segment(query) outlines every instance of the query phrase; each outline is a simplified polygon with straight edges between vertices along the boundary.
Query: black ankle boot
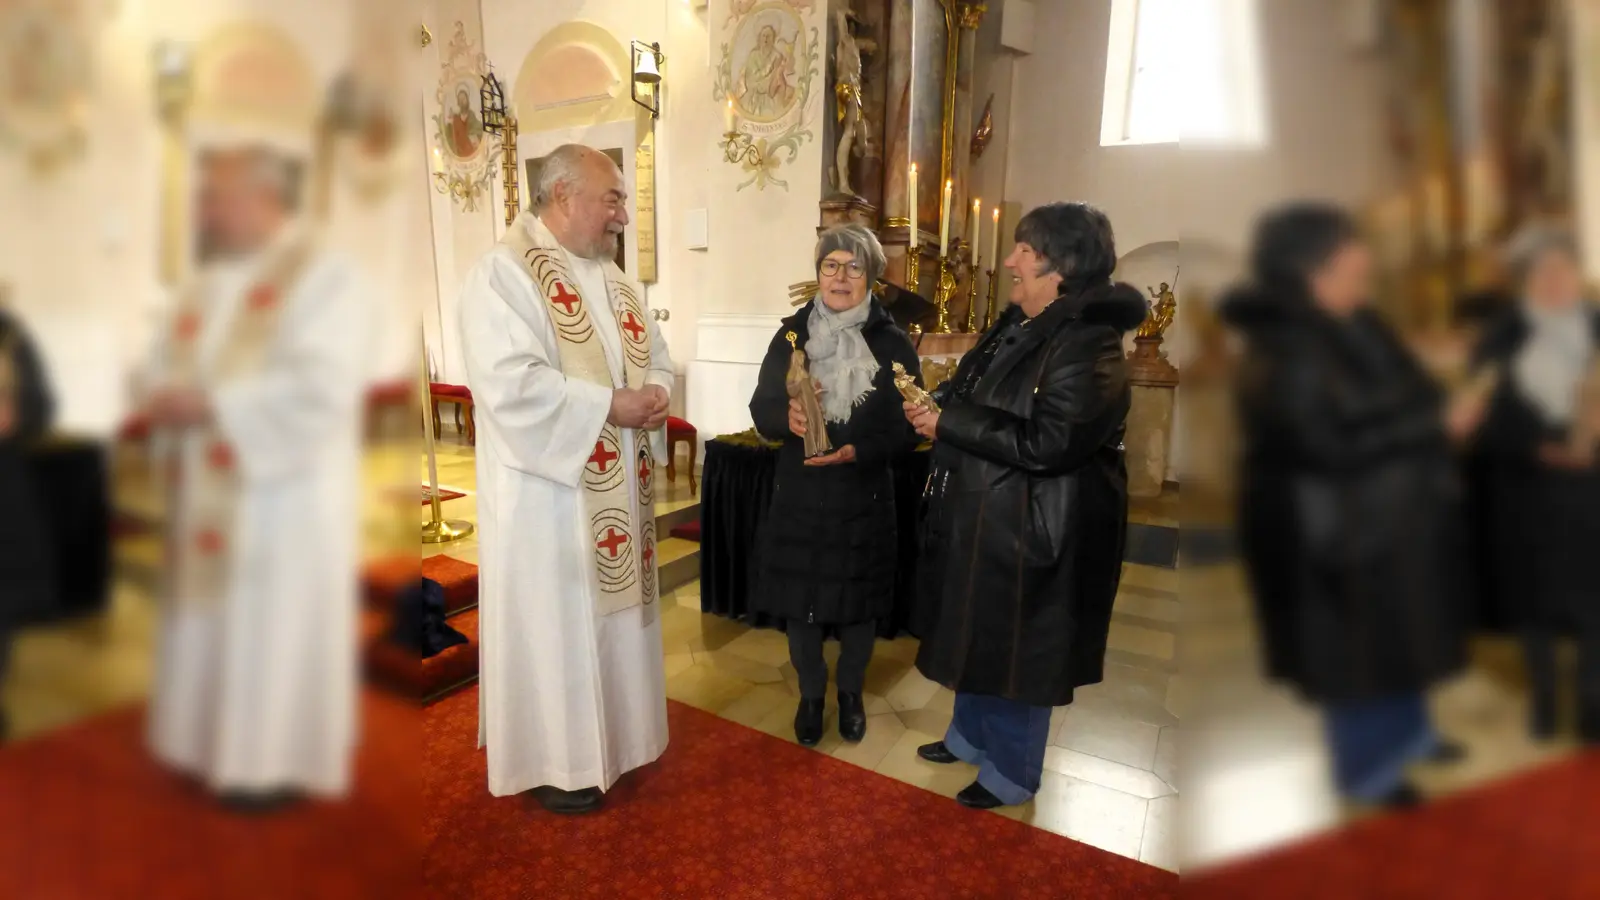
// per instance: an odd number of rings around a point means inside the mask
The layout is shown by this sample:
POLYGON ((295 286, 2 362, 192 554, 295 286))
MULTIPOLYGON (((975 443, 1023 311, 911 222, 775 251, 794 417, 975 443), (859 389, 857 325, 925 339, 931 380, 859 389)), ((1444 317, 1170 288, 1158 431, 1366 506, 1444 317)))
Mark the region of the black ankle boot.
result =
POLYGON ((840 692, 838 696, 839 710, 839 732, 845 741, 854 743, 862 740, 866 732, 867 722, 862 694, 840 692))
POLYGON ((566 791, 550 786, 541 786, 532 790, 533 796, 542 807, 549 812, 561 815, 581 815, 598 811, 603 805, 603 793, 597 786, 573 791, 566 791))
POLYGON ((813 699, 802 699, 799 704, 794 723, 796 740, 802 745, 809 747, 817 745, 822 737, 825 701, 821 698, 813 699))

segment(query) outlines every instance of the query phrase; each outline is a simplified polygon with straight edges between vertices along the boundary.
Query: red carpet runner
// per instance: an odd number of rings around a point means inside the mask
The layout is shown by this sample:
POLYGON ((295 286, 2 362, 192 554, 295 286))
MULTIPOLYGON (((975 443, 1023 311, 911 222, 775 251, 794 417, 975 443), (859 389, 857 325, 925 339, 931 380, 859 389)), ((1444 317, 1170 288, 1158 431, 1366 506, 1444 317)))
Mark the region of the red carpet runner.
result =
POLYGON ((425 710, 426 887, 429 897, 495 898, 629 898, 824 900, 968 898, 1076 900, 1176 897, 1178 876, 990 813, 965 810, 953 801, 676 703, 669 703, 671 745, 662 761, 626 776, 608 795, 608 808, 597 815, 568 819, 544 813, 528 796, 493 798, 486 791, 486 758, 476 750, 478 692, 475 688, 455 695, 425 710))
POLYGON ((1366 820, 1344 830, 1201 876, 1185 876, 1185 897, 1197 900, 1349 900, 1455 900, 1462 897, 1489 900, 1592 900, 1600 897, 1600 753, 1589 754, 1440 801, 1421 810, 1366 820))

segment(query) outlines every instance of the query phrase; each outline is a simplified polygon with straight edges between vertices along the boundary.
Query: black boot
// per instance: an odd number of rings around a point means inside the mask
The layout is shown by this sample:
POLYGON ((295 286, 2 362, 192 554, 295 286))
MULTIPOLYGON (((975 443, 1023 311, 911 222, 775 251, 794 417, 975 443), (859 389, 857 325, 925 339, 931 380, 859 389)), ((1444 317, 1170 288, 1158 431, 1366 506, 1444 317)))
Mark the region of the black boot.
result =
POLYGON ((1434 748, 1426 758, 1427 762, 1437 764, 1451 764, 1459 762, 1466 758, 1467 754, 1466 748, 1461 743, 1446 739, 1441 739, 1436 744, 1434 748))
POLYGON ((951 764, 959 761, 958 757, 951 753, 943 741, 932 743, 920 746, 917 751, 920 758, 938 764, 951 764))
POLYGON ((1375 801, 1374 805, 1389 810, 1403 810, 1415 808, 1423 803, 1423 797, 1414 785, 1407 783, 1403 783, 1387 794, 1375 801))
POLYGON ((809 747, 816 746, 822 738, 825 702, 822 698, 812 699, 803 698, 799 704, 794 723, 796 740, 802 745, 809 747))
POLYGON ((853 743, 861 741, 866 733, 867 721, 862 694, 840 692, 838 696, 839 710, 839 732, 845 741, 853 743))
POLYGON ((573 791, 566 791, 549 786, 542 786, 532 790, 532 794, 544 809, 552 813, 563 815, 577 815, 595 812, 603 806, 603 793, 596 787, 586 788, 573 791))
POLYGON ((263 816, 277 813, 297 805, 304 798, 298 792, 286 789, 256 791, 230 790, 219 793, 218 798, 222 805, 235 814, 248 816, 263 816))

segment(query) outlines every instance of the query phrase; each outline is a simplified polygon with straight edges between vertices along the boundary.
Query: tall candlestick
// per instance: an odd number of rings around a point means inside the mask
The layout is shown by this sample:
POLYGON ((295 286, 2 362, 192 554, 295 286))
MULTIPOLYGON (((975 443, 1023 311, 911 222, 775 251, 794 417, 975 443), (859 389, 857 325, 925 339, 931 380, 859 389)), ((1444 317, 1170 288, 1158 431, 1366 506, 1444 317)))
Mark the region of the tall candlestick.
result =
POLYGON ((910 164, 908 189, 909 195, 909 245, 910 250, 916 250, 919 245, 918 194, 918 173, 917 166, 914 162, 910 164))
POLYGON ((991 252, 989 257, 990 268, 997 272, 1000 268, 998 251, 1000 244, 1000 231, 999 226, 1000 210, 997 206, 993 211, 993 220, 991 252))
POLYGON ((951 205, 953 182, 947 179, 943 192, 941 207, 941 225, 940 254, 942 258, 948 256, 948 246, 951 205))
POLYGON ((972 214, 968 220, 967 237, 973 256, 974 265, 976 265, 978 255, 979 238, 981 234, 981 198, 975 198, 973 202, 972 214))

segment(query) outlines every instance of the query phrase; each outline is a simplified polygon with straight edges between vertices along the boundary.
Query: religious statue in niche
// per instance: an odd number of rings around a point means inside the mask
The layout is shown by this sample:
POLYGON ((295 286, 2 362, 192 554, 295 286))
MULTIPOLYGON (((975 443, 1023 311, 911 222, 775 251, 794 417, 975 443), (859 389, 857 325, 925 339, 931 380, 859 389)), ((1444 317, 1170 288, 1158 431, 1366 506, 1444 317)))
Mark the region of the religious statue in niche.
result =
POLYGON ((479 200, 488 193, 498 160, 497 143, 485 132, 478 107, 481 85, 489 69, 485 55, 474 46, 466 35, 464 23, 457 20, 453 37, 445 49, 439 82, 435 94, 438 111, 431 115, 433 130, 433 169, 437 190, 447 194, 466 211, 476 211, 479 200))
POLYGON ((851 156, 865 154, 870 137, 862 97, 862 54, 874 52, 876 45, 869 39, 853 35, 850 15, 845 11, 838 11, 837 16, 838 39, 835 53, 837 117, 842 128, 835 154, 834 185, 838 195, 849 197, 857 196, 850 182, 851 156))
POLYGON ((798 11, 812 5, 794 0, 762 0, 750 4, 740 0, 733 5, 726 29, 731 38, 721 46, 720 60, 713 86, 713 96, 717 103, 730 103, 733 121, 731 130, 749 137, 754 151, 740 158, 740 165, 751 176, 735 189, 739 191, 753 184, 761 191, 771 184, 787 189, 787 182, 776 176, 781 165, 794 161, 803 142, 814 139, 811 104, 813 82, 819 71, 819 41, 817 28, 807 29, 798 11))

